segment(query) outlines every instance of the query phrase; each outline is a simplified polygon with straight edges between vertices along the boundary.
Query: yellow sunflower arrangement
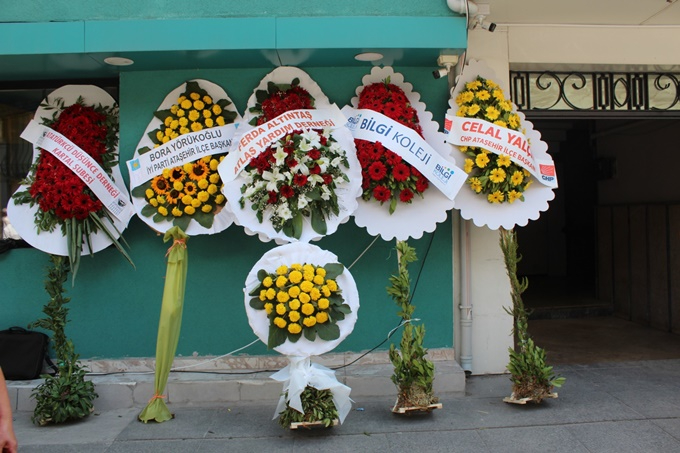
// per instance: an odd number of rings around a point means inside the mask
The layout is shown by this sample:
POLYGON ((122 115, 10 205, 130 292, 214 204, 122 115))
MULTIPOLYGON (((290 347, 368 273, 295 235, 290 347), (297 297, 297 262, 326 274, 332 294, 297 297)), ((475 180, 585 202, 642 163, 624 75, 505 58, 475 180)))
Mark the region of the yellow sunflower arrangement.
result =
POLYGON ((345 304, 336 280, 344 272, 344 265, 337 263, 330 263, 323 266, 294 263, 289 266, 283 265, 277 268, 275 273, 270 273, 263 269, 258 272, 259 285, 248 294, 253 297, 250 301, 250 306, 257 310, 265 310, 269 321, 268 349, 272 349, 284 343, 287 339, 295 344, 303 335, 308 341, 315 341, 317 337, 328 342, 339 338, 340 332, 337 322, 343 320, 351 311, 349 305, 345 304))
MULTIPOLYGON (((525 201, 523 193, 532 183, 529 171, 511 161, 509 156, 502 154, 496 154, 480 147, 460 146, 459 150, 466 155, 464 170, 469 176, 466 182, 475 193, 486 195, 487 199, 490 203, 499 204, 506 202, 512 203, 517 200, 525 201)), ((512 104, 510 100, 506 99, 502 89, 493 81, 478 76, 475 80, 467 83, 456 99, 459 109, 456 116, 482 119, 499 126, 517 131, 521 129, 519 116, 512 111, 512 104)))
MULTIPOLYGON (((227 201, 221 191, 223 184, 217 170, 218 165, 224 157, 224 153, 219 155, 205 156, 197 160, 178 167, 165 168, 161 174, 132 190, 133 196, 145 199, 148 204, 141 211, 142 215, 153 218, 154 223, 171 219, 174 225, 186 230, 191 220, 196 220, 202 227, 211 228, 216 214, 227 201)), ((169 109, 156 111, 154 115, 163 123, 156 129, 149 132, 148 136, 154 144, 154 148, 186 134, 232 123, 238 115, 235 111, 227 108, 232 103, 225 99, 215 100, 194 81, 188 81, 185 91, 169 109)), ((138 150, 140 155, 152 150, 147 146, 138 150)))

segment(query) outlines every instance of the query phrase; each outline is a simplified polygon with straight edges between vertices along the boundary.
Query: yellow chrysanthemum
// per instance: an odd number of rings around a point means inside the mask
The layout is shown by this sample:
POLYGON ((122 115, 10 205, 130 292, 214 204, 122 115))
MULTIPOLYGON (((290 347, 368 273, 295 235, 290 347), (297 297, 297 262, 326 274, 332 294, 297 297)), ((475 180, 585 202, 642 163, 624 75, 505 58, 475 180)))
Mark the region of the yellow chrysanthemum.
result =
POLYGON ((186 117, 181 117, 180 119, 179 117, 178 123, 180 127, 185 127, 188 125, 189 121, 186 117))
POLYGON ((500 167, 507 167, 511 164, 511 160, 509 156, 504 154, 498 156, 497 161, 497 165, 500 167))
POLYGON ((466 173, 470 173, 471 172, 473 168, 474 162, 472 159, 466 157, 464 166, 464 170, 466 173))
POLYGON ((184 207, 184 213, 188 215, 192 215, 195 213, 195 209, 193 206, 189 205, 184 207))
POLYGON ((265 301, 266 299, 266 289, 262 289, 259 294, 259 298, 261 301, 265 301))
POLYGON ((288 302, 290 310, 297 310, 300 308, 301 304, 299 300, 297 299, 293 299, 288 302))
POLYGON ((284 315, 287 311, 286 305, 283 303, 277 303, 276 306, 276 313, 280 315, 284 315))
POLYGON ((507 195, 507 200, 509 203, 513 203, 515 200, 520 199, 521 199, 522 195, 522 193, 515 190, 511 190, 507 195))
POLYGON ((201 111, 205 108, 205 104, 200 100, 196 100, 195 102, 194 100, 193 106, 197 111, 201 111))
POLYGON ((208 180, 204 178, 197 181, 198 188, 205 191, 208 187, 209 186, 209 182, 208 180))
POLYGON ((493 106, 488 106, 485 111, 485 115, 487 119, 493 122, 494 121, 499 117, 501 112, 493 106))
POLYGON ((326 284, 330 290, 334 292, 338 290, 338 287, 336 281, 331 279, 327 279, 329 280, 326 280, 326 284))
POLYGON ((166 207, 162 206, 161 206, 159 207, 158 208, 158 213, 163 216, 167 216, 168 215, 168 211, 166 207))
POLYGON ((271 303, 265 303, 264 306, 265 311, 267 314, 268 315, 272 313, 273 311, 273 304, 271 303))
POLYGON ((488 164, 490 159, 489 158, 487 154, 488 153, 481 153, 477 155, 475 159, 475 163, 479 168, 483 168, 488 164))
POLYGON ((273 285, 273 280, 271 276, 267 276, 263 279, 262 283, 264 287, 269 288, 273 285))
POLYGON ((276 296, 276 290, 273 288, 268 288, 266 294, 267 300, 274 300, 276 296))
POLYGON ((218 192, 218 187, 214 184, 210 184, 207 189, 207 192, 211 195, 213 195, 218 192))
POLYGON ((213 99, 208 95, 204 95, 202 99, 203 102, 207 105, 209 105, 213 103, 213 99))
POLYGON ((214 126, 214 120, 211 118, 207 118, 204 120, 206 128, 210 128, 214 126))
POLYGON ((313 281, 316 285, 323 285, 324 281, 325 281, 324 276, 318 274, 314 276, 313 281))
POLYGON ((296 285, 289 287, 288 292, 289 296, 293 298, 297 298, 301 292, 300 287, 296 285))
POLYGON ((456 116, 461 117, 466 117, 467 115, 468 107, 466 106, 460 106, 456 114, 456 116))
POLYGON ((167 127, 169 127, 173 119, 173 117, 172 116, 168 116, 164 119, 163 124, 167 127))
POLYGON ((226 198, 224 195, 220 194, 215 197, 215 203, 219 205, 223 204, 226 200, 226 198))
POLYGON ((186 113, 184 109, 178 109, 176 114, 178 118, 180 118, 185 117, 186 113))
POLYGON ((328 308, 330 304, 329 300, 326 298, 320 298, 317 303, 318 307, 318 308, 323 310, 328 309, 328 308))
POLYGON ((151 198, 148 200, 150 205, 154 207, 157 207, 158 205, 159 204, 157 199, 155 198, 151 198))
POLYGON ((300 283, 300 289, 305 293, 309 293, 314 287, 313 283, 311 281, 305 280, 300 283))
POLYGON ((156 199, 157 203, 162 205, 166 203, 166 198, 164 196, 160 195, 156 197, 156 199))
POLYGON ((199 199, 195 198, 193 198, 191 202, 191 206, 196 209, 200 207, 202 204, 202 203, 199 199))
POLYGON ((524 180, 524 176, 523 172, 519 171, 515 171, 512 175, 510 181, 513 186, 517 186, 521 184, 524 180))
POLYGON ((186 194, 182 196, 181 201, 183 204, 187 205, 191 205, 193 200, 193 196, 192 198, 191 196, 186 194))
POLYGON ((200 94, 196 92, 193 92, 189 94, 189 98, 193 101, 198 100, 202 97, 201 96, 200 94))
POLYGON ((212 205, 206 204, 205 204, 201 207, 201 211, 205 213, 209 213, 213 210, 212 205))
POLYGON ((217 104, 213 104, 212 107, 212 112, 216 115, 220 115, 222 112, 222 108, 217 104))
POLYGON ((284 265, 280 265, 276 270, 276 274, 280 276, 286 275, 288 272, 288 266, 284 265))
POLYGON ((181 217, 184 213, 183 211, 176 206, 172 209, 172 211, 171 212, 174 217, 181 217))
POLYGON ((512 110, 512 103, 508 100, 504 100, 499 102, 499 107, 500 107, 502 111, 509 112, 512 110))
POLYGON ((297 311, 292 311, 288 313, 288 319, 292 322, 298 322, 301 316, 299 312, 297 311))
POLYGON ((321 324, 327 322, 328 320, 328 313, 326 312, 317 312, 316 315, 316 319, 317 323, 321 324))
POLYGON ((304 304, 307 303, 311 302, 311 298, 308 293, 306 293, 302 292, 298 297, 299 301, 304 304))
POLYGON ((500 191, 498 190, 488 195, 487 198, 489 202, 496 204, 502 203, 504 200, 504 194, 500 191))
POLYGON ((290 268, 293 270, 301 271, 302 269, 302 265, 299 263, 294 263, 290 265, 290 268))
POLYGON ((193 132, 197 132, 203 129, 203 125, 201 123, 197 122, 193 122, 192 124, 191 122, 191 129, 193 132))
POLYGON ((211 159, 209 163, 209 167, 211 171, 217 171, 218 165, 219 165, 219 161, 215 159, 211 159))
POLYGON ((332 294, 328 286, 327 285, 323 285, 321 288, 321 292, 323 296, 328 297, 332 294))
POLYGON ((508 118, 508 124, 510 128, 516 129, 519 125, 519 116, 515 114, 511 114, 508 118))
POLYGON ((289 278, 292 284, 299 284, 302 280, 303 276, 301 272, 298 270, 292 270, 290 273, 289 278))
POLYGON ((477 178, 470 178, 468 181, 473 191, 477 192, 475 193, 480 193, 483 187, 482 186, 481 181, 477 178))
POLYGON ((476 97, 481 100, 484 101, 490 99, 491 95, 487 90, 481 90, 476 93, 476 97))
MULTIPOLYGON (((176 114, 179 107, 177 104, 173 104, 170 109, 170 112, 174 115, 176 114)), ((183 101, 179 100, 178 103, 180 103, 183 101)), ((180 99, 184 99, 182 96, 180 99)))
POLYGON ((170 137, 168 136, 164 136, 162 140, 161 140, 163 144, 164 144, 170 141, 170 137))
POLYGON ((492 170, 489 176, 489 179, 494 183, 500 183, 504 181, 506 177, 506 171, 501 168, 497 168, 492 170))
POLYGON ((298 334, 302 331, 302 327, 298 324, 296 323, 292 323, 288 325, 288 332, 292 334, 298 334))
POLYGON ((212 114, 212 112, 211 111, 206 109, 207 110, 203 110, 202 113, 203 118, 207 119, 211 118, 212 114))
POLYGON ((183 135, 190 133, 192 131, 189 128, 185 127, 181 127, 180 130, 180 134, 183 135))
POLYGON ((210 196, 207 191, 199 191, 197 195, 197 199, 202 203, 203 203, 207 202, 210 196))
POLYGON ((215 118, 215 122, 220 126, 224 126, 226 123, 226 122, 223 116, 219 116, 215 118))
POLYGON ((288 280, 286 276, 284 275, 279 275, 277 278, 275 283, 276 287, 281 288, 283 288, 288 282, 288 280))
POLYGON ((315 271, 315 266, 314 266, 310 264, 304 264, 302 268, 302 271, 305 272, 310 272, 314 273, 315 271))
POLYGON ((304 280, 309 281, 313 281, 315 276, 314 272, 312 271, 305 271, 304 270, 303 275, 304 280))
POLYGON ((279 291, 277 294, 277 301, 283 303, 288 302, 290 299, 290 297, 286 291, 279 291))
POLYGON ((315 287, 309 292, 310 296, 313 301, 317 301, 321 296, 321 293, 319 289, 315 287))
POLYGON ((312 315, 315 311, 315 310, 314 306, 310 303, 306 303, 302 305, 301 310, 303 314, 307 316, 312 315))
POLYGON ((507 128, 507 123, 505 121, 499 120, 497 120, 492 123, 500 127, 507 128))
POLYGON ((473 116, 477 114, 480 110, 480 106, 477 104, 471 104, 467 109, 467 115, 469 116, 473 116))
POLYGON ((471 90, 475 90, 479 89, 482 85, 482 84, 480 81, 476 80, 469 82, 466 85, 466 89, 471 90))
POLYGON ((315 316, 310 316, 308 317, 307 317, 303 320, 303 324, 307 327, 312 327, 315 325, 317 321, 315 316))
POLYGON ((181 109, 187 110, 191 108, 192 107, 192 103, 190 100, 186 99, 179 105, 183 108, 181 109))
POLYGON ((163 131, 159 130, 156 133, 156 138, 159 142, 160 141, 163 139, 164 135, 163 131))
POLYGON ((287 323, 283 318, 279 317, 275 317, 273 323, 278 327, 282 329, 286 327, 287 325, 287 323))

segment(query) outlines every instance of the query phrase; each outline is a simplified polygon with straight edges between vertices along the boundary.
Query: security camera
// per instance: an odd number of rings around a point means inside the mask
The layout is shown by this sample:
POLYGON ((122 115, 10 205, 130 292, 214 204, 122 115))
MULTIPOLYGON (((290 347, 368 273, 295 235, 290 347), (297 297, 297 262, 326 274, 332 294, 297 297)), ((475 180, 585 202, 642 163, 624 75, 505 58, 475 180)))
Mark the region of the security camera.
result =
POLYGON ((477 15, 476 17, 475 15, 471 28, 474 29, 478 27, 488 31, 493 32, 496 28, 496 24, 492 22, 485 22, 485 16, 483 15, 477 15))
POLYGON ((433 71, 433 76, 436 80, 437 79, 447 76, 449 72, 449 69, 447 68, 440 68, 440 69, 433 71))

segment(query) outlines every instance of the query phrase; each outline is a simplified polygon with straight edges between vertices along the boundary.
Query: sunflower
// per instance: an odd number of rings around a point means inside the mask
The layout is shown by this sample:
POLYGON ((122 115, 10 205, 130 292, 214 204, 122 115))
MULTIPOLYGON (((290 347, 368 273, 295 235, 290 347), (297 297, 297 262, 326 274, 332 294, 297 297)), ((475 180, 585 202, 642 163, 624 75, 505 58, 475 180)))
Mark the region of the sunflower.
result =
MULTIPOLYGON (((190 164, 190 168, 187 173, 190 179, 196 181, 206 178, 210 172, 208 164, 201 159, 194 162, 190 164)), ((186 170, 186 165, 184 169, 186 170)))
POLYGON ((171 188, 166 179, 161 175, 154 177, 151 183, 151 187, 154 192, 159 195, 166 194, 169 189, 171 188))

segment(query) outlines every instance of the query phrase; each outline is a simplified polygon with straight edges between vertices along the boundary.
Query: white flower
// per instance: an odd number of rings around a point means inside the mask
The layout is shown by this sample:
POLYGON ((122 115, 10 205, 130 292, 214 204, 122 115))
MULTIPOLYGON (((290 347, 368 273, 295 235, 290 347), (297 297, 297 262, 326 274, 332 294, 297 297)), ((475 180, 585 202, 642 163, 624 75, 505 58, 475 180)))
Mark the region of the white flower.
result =
POLYGON ((328 186, 324 185, 321 190, 321 197, 324 201, 328 201, 331 197, 331 193, 329 189, 328 190, 328 186))
POLYGON ((278 168, 274 168, 273 172, 267 171, 263 171, 262 177, 267 183, 266 187, 268 191, 275 191, 277 188, 277 182, 285 180, 285 176, 280 173, 278 168))
POLYGON ((340 145, 337 141, 334 141, 330 144, 329 149, 330 151, 334 153, 337 153, 341 155, 344 155, 344 151, 342 149, 340 145))
POLYGON ((342 156, 337 156, 339 157, 335 157, 331 162, 331 166, 334 168, 338 168, 341 165, 342 161, 342 156))
POLYGON ((303 140, 309 143, 310 147, 313 148, 318 148, 320 145, 319 135, 313 130, 309 129, 300 135, 303 140))
POLYGON ((298 172, 304 175, 309 175, 309 169, 306 164, 301 161, 298 161, 297 165, 296 165, 290 169, 292 173, 298 173, 298 172))
POLYGON ((288 220, 292 218, 292 213, 289 207, 287 202, 283 202, 276 210, 276 213, 280 218, 284 220, 288 220))
POLYGON ((284 162, 287 156, 287 154, 285 151, 283 146, 277 146, 276 151, 273 155, 273 156, 276 160, 276 164, 277 166, 281 166, 284 162))
POLYGON ((319 166, 322 173, 328 172, 327 171, 327 167, 329 163, 329 159, 326 157, 322 157, 316 161, 319 166))
POLYGON ((257 187, 254 185, 250 185, 246 190, 243 195, 243 197, 248 198, 252 197, 251 196, 257 192, 257 187))
POLYGON ((329 127, 325 127, 323 130, 321 136, 322 134, 325 138, 329 139, 331 136, 332 129, 329 127))
POLYGON ((311 187, 315 187, 317 183, 323 183, 323 177, 320 175, 318 174, 308 175, 308 183, 309 181, 311 187))
POLYGON ((297 205, 298 210, 303 210, 307 205, 308 207, 309 201, 306 196, 303 195, 299 197, 298 202, 298 207, 297 205))

